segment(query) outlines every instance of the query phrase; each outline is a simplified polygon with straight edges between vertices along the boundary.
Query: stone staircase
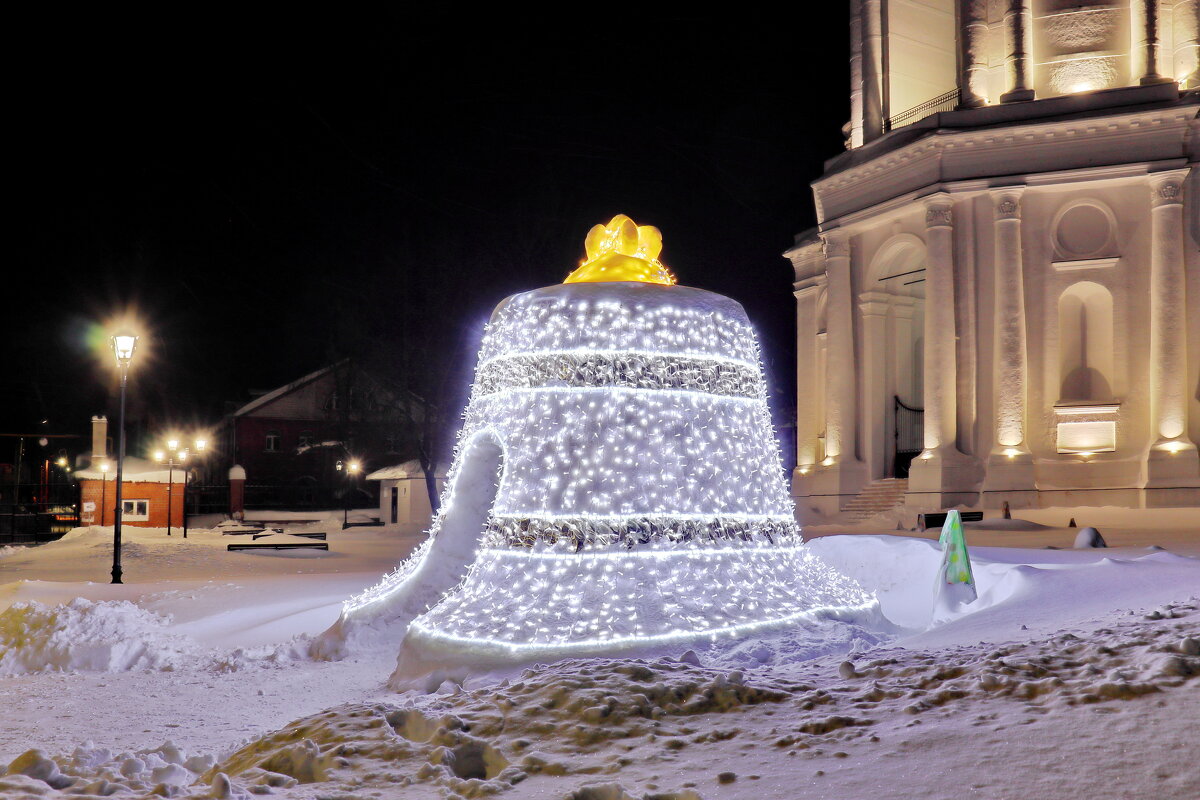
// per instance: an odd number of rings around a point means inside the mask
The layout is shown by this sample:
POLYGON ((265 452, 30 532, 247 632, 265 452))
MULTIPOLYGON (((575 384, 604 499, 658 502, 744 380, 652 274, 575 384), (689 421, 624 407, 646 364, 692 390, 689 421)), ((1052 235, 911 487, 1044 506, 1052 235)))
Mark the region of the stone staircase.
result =
POLYGON ((842 509, 845 521, 851 523, 862 522, 877 514, 901 505, 908 488, 908 480, 899 478, 886 478, 871 482, 842 509))

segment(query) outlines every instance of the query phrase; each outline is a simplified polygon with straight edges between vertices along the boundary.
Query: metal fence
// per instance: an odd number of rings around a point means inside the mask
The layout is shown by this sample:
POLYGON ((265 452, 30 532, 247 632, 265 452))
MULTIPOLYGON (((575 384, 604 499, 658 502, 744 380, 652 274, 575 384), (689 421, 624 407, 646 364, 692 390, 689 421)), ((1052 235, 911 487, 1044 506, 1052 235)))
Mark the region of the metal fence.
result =
MULTIPOLYGON (((323 509, 341 509, 349 502, 349 508, 367 508, 377 506, 377 483, 363 484, 350 488, 325 486, 310 484, 249 484, 245 486, 244 507, 249 510, 271 509, 297 511, 323 509)), ((229 485, 197 485, 188 487, 187 511, 189 515, 228 513, 230 506, 229 485)))
POLYGON ((75 483, 29 483, 19 484, 7 483, 0 486, 0 545, 19 543, 34 543, 50 541, 59 537, 79 525, 79 489, 75 483))

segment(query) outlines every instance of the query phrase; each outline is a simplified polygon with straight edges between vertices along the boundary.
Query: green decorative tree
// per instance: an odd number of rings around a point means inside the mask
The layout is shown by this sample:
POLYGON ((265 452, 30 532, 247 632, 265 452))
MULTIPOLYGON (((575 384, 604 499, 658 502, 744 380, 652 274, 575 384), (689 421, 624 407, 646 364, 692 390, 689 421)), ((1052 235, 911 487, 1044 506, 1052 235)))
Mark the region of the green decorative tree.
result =
POLYGON ((974 587, 974 581, 969 554, 965 541, 960 513, 956 510, 949 510, 939 538, 939 543, 943 552, 943 566, 942 574, 946 583, 962 583, 974 587))

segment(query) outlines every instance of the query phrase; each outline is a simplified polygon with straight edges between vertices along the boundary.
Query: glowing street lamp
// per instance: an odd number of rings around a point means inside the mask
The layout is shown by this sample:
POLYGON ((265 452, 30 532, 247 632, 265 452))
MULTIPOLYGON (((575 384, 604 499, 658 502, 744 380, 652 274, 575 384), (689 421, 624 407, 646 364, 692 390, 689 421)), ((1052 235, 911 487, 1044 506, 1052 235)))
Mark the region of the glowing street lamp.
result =
MULTIPOLYGON (((167 441, 168 453, 161 450, 155 450, 154 457, 157 463, 166 463, 168 467, 168 485, 167 536, 171 535, 173 508, 173 471, 175 467, 186 467, 186 463, 191 454, 189 449, 180 449, 180 442, 178 438, 172 438, 167 441)), ((183 538, 187 539, 187 495, 188 471, 184 468, 183 522, 183 538)), ((193 442, 198 455, 203 455, 207 446, 207 439, 198 438, 193 442)))
POLYGON ((344 506, 344 511, 343 530, 348 529, 348 513, 350 505, 350 498, 354 480, 361 469, 361 463, 356 460, 352 460, 347 463, 339 460, 336 465, 336 469, 342 471, 345 467, 346 479, 346 486, 344 492, 345 499, 344 506))
POLYGON ((114 540, 112 578, 112 584, 122 584, 121 554, 123 461, 125 454, 125 417, 127 374, 133 359, 138 337, 124 331, 111 337, 111 346, 120 371, 120 408, 118 420, 119 439, 116 478, 114 522, 114 540))

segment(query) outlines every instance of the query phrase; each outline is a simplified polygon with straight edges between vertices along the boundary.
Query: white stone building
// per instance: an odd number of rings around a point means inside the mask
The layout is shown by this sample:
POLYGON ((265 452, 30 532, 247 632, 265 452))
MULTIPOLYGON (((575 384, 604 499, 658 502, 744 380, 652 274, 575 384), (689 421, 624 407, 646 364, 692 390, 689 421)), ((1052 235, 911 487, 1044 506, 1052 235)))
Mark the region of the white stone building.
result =
POLYGON ((851 0, 851 111, 846 152, 832 159, 813 187, 819 224, 786 253, 795 268, 799 354, 798 463, 792 486, 800 516, 844 508, 868 483, 890 478, 912 508, 1091 505, 1200 506, 1200 172, 1196 168, 1200 147, 1197 0, 956 0, 851 0))

